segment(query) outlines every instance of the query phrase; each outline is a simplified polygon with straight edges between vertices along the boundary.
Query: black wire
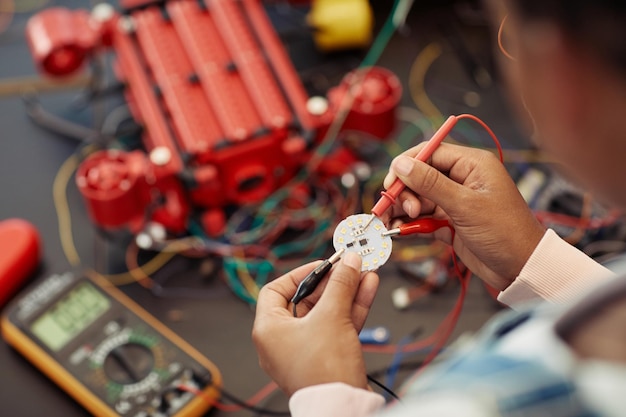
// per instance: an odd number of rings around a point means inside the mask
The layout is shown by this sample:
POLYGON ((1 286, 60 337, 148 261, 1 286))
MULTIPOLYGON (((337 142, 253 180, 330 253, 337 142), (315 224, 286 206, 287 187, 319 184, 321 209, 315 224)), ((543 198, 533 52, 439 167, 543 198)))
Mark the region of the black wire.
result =
POLYGON ((75 99, 71 106, 72 109, 78 111, 82 110, 87 107, 90 103, 98 101, 123 92, 127 86, 126 84, 119 82, 97 89, 91 88, 83 95, 75 99))
POLYGON ((289 411, 280 411, 270 410, 260 407, 249 404, 242 400, 225 391, 224 389, 220 389, 223 396, 227 399, 233 403, 242 407, 260 414, 270 415, 277 416, 289 416, 291 415, 289 411))
POLYGON ((382 389, 397 400, 400 401, 400 399, 398 395, 394 393, 391 389, 385 386, 385 385, 378 381, 370 375, 368 373, 367 378, 368 380, 376 385, 382 389))
POLYGON ((289 416, 291 415, 289 411, 282 411, 270 410, 260 407, 249 404, 245 401, 240 399, 232 394, 224 390, 224 388, 220 385, 215 385, 212 379, 212 376, 209 372, 204 374, 195 374, 195 376, 198 380, 200 382, 206 386, 210 385, 221 393, 222 396, 231 402, 241 407, 255 412, 259 414, 271 415, 276 416, 289 416))
POLYGON ((110 138, 103 138, 101 133, 94 129, 83 126, 61 118, 45 110, 39 102, 37 97, 33 95, 25 95, 23 99, 27 114, 33 122, 42 128, 56 134, 84 142, 93 142, 110 140, 110 138))
MULTIPOLYGON (((423 361, 421 359, 416 361, 407 362, 401 363, 398 367, 398 371, 405 370, 415 370, 419 368, 423 365, 423 361)), ((369 375, 375 378, 381 376, 386 375, 389 371, 391 367, 386 367, 384 368, 378 369, 369 373, 369 375)))

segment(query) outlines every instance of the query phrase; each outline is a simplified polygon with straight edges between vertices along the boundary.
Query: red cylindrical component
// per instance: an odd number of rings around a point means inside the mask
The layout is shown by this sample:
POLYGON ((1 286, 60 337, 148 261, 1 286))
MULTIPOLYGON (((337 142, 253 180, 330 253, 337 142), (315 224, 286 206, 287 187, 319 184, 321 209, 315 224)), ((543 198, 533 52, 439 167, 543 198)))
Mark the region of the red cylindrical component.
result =
POLYGON ((77 70, 83 63, 87 54, 97 46, 100 35, 98 26, 90 21, 90 15, 85 11, 72 11, 59 7, 46 9, 29 19, 26 29, 26 36, 36 65, 44 72, 53 76, 59 76, 68 75, 77 70))
POLYGON ((339 111, 349 87, 353 84, 351 91, 354 95, 352 107, 342 126, 342 130, 355 130, 365 132, 379 138, 384 139, 392 132, 396 124, 396 117, 395 112, 401 98, 402 88, 399 79, 390 71, 384 68, 375 66, 370 68, 351 72, 345 76, 341 84, 330 91, 328 96, 333 112, 339 111), (354 77, 362 77, 355 82, 354 77))
POLYGON ((145 179, 150 166, 144 154, 138 151, 130 153, 109 150, 97 152, 86 159, 79 167, 76 174, 76 183, 86 202, 88 211, 93 221, 98 225, 105 228, 117 228, 136 221, 144 215, 146 207, 150 201, 148 189, 145 179))
POLYGON ((349 171, 359 159, 357 157, 354 153, 345 146, 341 146, 335 150, 320 162, 317 171, 320 175, 330 177, 339 177, 349 171))

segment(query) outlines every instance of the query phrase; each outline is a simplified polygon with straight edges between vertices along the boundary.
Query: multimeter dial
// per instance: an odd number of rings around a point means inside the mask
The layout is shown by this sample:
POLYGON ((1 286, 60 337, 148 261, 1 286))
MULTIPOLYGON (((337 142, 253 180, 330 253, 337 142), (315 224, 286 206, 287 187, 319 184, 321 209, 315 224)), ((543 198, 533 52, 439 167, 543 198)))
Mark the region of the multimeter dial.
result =
POLYGON ((137 383, 145 379, 150 373, 154 366, 154 357, 151 351, 145 346, 135 343, 126 343, 111 350, 107 356, 103 364, 103 369, 107 377, 111 380, 120 384, 132 384, 137 383))

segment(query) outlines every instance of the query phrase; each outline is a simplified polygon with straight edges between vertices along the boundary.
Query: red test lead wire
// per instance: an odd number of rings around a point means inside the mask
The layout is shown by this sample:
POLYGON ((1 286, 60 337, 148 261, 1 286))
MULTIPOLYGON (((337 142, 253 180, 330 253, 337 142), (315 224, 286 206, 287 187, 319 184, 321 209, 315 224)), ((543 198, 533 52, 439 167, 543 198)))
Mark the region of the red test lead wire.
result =
POLYGON ((381 234, 384 236, 407 235, 414 234, 427 234, 432 233, 443 227, 447 227, 453 230, 448 220, 443 219, 423 218, 406 224, 401 225, 399 228, 391 229, 381 234))
MULTIPOLYGON (((415 157, 415 159, 420 161, 425 162, 429 159, 442 142, 449 134, 459 120, 464 119, 470 119, 481 125, 492 138, 497 148, 501 163, 503 160, 503 152, 500 144, 497 138, 493 132, 482 120, 475 116, 470 114, 462 114, 457 116, 451 115, 435 133, 427 143, 425 147, 421 149, 415 157)), ((400 179, 396 179, 387 190, 381 192, 381 197, 372 209, 372 220, 374 217, 381 217, 389 207, 393 204, 400 193, 404 190, 405 186, 400 179)))

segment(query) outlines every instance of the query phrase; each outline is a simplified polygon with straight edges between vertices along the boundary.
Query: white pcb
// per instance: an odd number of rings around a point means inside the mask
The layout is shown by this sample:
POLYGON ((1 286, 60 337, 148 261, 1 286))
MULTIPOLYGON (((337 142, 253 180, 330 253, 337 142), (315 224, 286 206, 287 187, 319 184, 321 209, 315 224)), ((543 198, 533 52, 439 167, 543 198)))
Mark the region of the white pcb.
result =
POLYGON ((388 230, 381 220, 376 217, 372 219, 372 214, 356 214, 348 217, 339 223, 335 230, 333 237, 333 244, 336 251, 343 248, 347 251, 358 253, 362 258, 362 271, 373 271, 385 264, 391 255, 392 245, 391 237, 381 235, 388 230))

